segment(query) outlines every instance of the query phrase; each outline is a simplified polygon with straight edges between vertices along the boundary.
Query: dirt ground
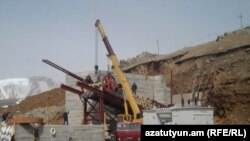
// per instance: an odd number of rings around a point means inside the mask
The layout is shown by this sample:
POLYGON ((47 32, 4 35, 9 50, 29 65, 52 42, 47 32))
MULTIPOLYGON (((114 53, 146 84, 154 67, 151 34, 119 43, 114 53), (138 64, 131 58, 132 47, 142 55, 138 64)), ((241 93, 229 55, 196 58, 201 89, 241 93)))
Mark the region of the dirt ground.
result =
MULTIPOLYGON (((44 108, 48 109, 48 107, 53 106, 60 107, 64 107, 65 105, 65 91, 57 88, 40 94, 38 95, 28 97, 18 105, 12 106, 7 107, 9 108, 0 108, 0 113, 2 113, 5 111, 10 112, 12 116, 19 115, 17 116, 21 116, 24 114, 36 109, 40 108, 40 109, 44 108), (18 111, 20 112, 17 112, 18 111)), ((51 116, 50 124, 62 124, 63 122, 63 117, 62 119, 63 112, 60 112, 54 113, 51 111, 53 114, 50 114, 54 116, 52 118, 51 116)))

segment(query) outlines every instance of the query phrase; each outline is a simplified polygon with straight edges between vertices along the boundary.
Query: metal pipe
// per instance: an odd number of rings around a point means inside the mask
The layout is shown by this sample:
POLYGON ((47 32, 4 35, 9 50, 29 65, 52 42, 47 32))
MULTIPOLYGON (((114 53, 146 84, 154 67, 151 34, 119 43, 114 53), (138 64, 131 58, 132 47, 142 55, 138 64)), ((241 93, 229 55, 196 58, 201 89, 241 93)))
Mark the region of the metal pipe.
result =
POLYGON ((46 59, 43 59, 42 61, 47 64, 65 73, 73 77, 74 78, 75 78, 81 81, 86 81, 84 79, 77 75, 67 70, 52 62, 46 59))
POLYGON ((69 91, 76 94, 81 95, 85 92, 81 91, 80 91, 71 87, 64 84, 61 84, 60 88, 64 89, 65 90, 69 91))

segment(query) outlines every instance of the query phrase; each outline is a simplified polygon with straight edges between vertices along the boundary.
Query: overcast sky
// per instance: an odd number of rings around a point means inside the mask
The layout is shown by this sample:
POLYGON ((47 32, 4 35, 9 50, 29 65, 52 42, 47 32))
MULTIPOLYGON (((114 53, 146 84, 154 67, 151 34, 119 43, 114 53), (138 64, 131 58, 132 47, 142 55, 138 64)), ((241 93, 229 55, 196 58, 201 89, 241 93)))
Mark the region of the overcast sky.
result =
MULTIPOLYGON (((88 71, 94 69, 95 61, 95 34, 96 30, 94 26, 96 19, 100 19, 103 25, 114 51, 119 59, 125 59, 134 57, 144 51, 153 53, 157 53, 157 39, 159 42, 160 54, 167 54, 182 48, 206 42, 211 40, 215 40, 217 36, 240 28, 241 27, 239 15, 243 16, 242 21, 244 26, 250 25, 250 0, 135 0, 57 0, 44 0, 40 1, 32 0, 0 0, 0 79, 36 76, 47 76, 59 81, 64 81, 64 74, 45 64, 41 60, 46 58, 74 72, 88 71)), ((107 52, 99 36, 99 65, 101 69, 107 70, 107 52)))

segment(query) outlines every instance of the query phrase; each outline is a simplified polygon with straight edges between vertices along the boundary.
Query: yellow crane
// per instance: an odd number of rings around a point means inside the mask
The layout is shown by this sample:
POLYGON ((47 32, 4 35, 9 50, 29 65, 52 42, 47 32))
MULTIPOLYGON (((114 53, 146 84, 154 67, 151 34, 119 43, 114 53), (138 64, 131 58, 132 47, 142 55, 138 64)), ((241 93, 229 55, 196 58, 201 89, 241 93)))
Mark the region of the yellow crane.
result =
POLYGON ((114 69, 122 86, 127 99, 131 107, 133 114, 133 115, 128 114, 128 111, 126 103, 125 106, 125 115, 124 113, 123 118, 125 121, 132 122, 130 121, 135 122, 142 123, 143 119, 142 118, 142 114, 136 101, 133 95, 129 84, 124 74, 120 68, 118 60, 109 42, 108 37, 107 37, 100 21, 101 20, 97 20, 95 24, 95 25, 98 29, 101 36, 108 52, 108 56, 109 58, 112 62, 114 69))

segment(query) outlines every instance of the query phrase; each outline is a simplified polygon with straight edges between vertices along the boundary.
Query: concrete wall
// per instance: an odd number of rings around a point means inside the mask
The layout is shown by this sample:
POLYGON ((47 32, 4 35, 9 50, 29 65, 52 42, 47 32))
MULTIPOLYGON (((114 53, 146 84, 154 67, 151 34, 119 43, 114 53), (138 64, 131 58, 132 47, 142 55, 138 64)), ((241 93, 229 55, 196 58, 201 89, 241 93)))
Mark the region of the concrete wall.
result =
POLYGON ((160 119, 157 117, 157 115, 156 111, 152 109, 153 110, 147 110, 143 111, 143 124, 146 125, 161 125, 160 119))
POLYGON ((24 124, 21 126, 20 124, 16 124, 15 129, 15 140, 18 141, 31 141, 34 139, 33 132, 34 134, 34 129, 32 128, 31 127, 29 124, 24 124))
POLYGON ((214 112, 213 108, 209 107, 172 107, 170 108, 164 108, 147 110, 143 111, 143 115, 144 119, 143 124, 147 125, 151 125, 153 124, 157 125, 164 124, 195 124, 193 125, 200 124, 204 124, 202 125, 209 124, 213 124, 213 112, 214 112))
MULTIPOLYGON (((79 96, 73 93, 66 91, 65 102, 65 109, 69 111, 70 112, 68 116, 69 120, 69 125, 81 125, 83 120, 83 105, 80 99, 79 100, 79 96)), ((76 84, 77 80, 68 75, 66 75, 66 85, 68 85, 76 89, 81 90, 80 87, 76 86, 76 84)), ((85 79, 85 78, 87 75, 91 75, 93 81, 96 81, 96 76, 93 71, 87 71, 89 72, 85 72, 75 73, 79 76, 85 79)), ((101 72, 101 74, 104 74, 104 72, 101 72)))
MULTIPOLYGON (((41 126, 37 128, 39 141, 69 141, 70 137, 73 141, 85 141, 83 140, 90 141, 104 141, 104 130, 103 125, 86 125, 76 126, 56 125, 44 125, 46 126, 41 126), (51 132, 52 127, 53 128, 55 129, 55 134, 54 136, 51 132)), ((16 131, 15 137, 16 141, 32 141, 34 138, 33 134, 35 130, 35 128, 33 128, 28 124, 21 125, 17 124, 15 129, 16 131)))
POLYGON ((172 109, 172 124, 204 124, 202 125, 209 124, 213 124, 213 108, 203 107, 187 107, 183 108, 176 108, 172 109))
MULTIPOLYGON (((194 106, 194 102, 191 102, 192 98, 192 93, 186 93, 188 94, 183 94, 184 104, 184 106, 194 106), (188 100, 190 100, 190 104, 188 104, 188 100)), ((177 95, 173 95, 173 104, 177 107, 181 107, 181 94, 175 94, 177 95)), ((202 93, 200 91, 199 99, 197 105, 199 106, 202 104, 200 102, 202 97, 202 93)), ((169 102, 170 104, 170 101, 169 102)))
POLYGON ((163 104, 168 104, 169 99, 170 95, 170 88, 166 87, 166 82, 161 75, 153 76, 148 76, 133 74, 126 74, 126 76, 131 86, 133 82, 136 82, 137 86, 137 95, 142 96, 146 98, 154 99, 159 102, 163 104))

